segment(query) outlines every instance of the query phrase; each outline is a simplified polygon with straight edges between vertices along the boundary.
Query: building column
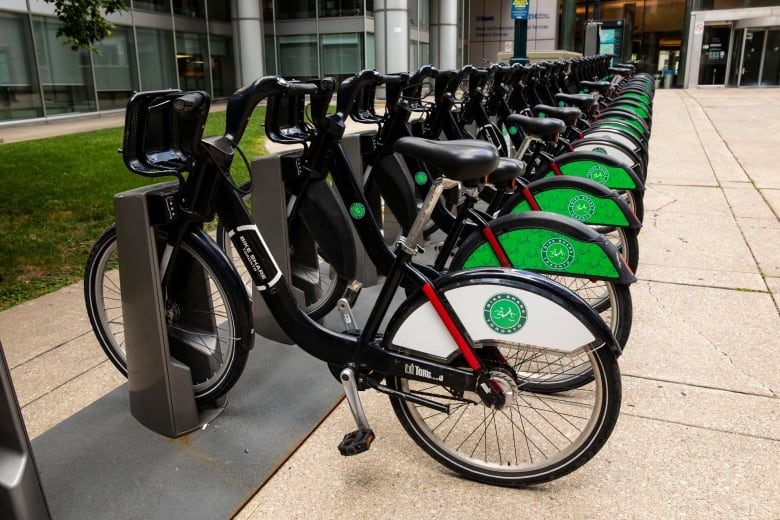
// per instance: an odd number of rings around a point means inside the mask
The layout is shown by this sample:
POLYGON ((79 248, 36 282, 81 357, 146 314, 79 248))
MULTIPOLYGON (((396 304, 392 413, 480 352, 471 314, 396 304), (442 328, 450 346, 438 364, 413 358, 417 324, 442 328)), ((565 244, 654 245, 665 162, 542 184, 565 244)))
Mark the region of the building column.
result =
POLYGON ((458 0, 431 0, 430 7, 431 18, 430 31, 431 59, 434 65, 443 70, 457 68, 458 28, 457 24, 458 18, 458 0))
POLYGON ((376 69, 382 73, 397 73, 409 71, 409 28, 408 5, 407 0, 375 0, 374 5, 376 69))
POLYGON ((574 51, 574 39, 576 19, 576 0, 563 0, 560 24, 560 32, 558 37, 559 41, 559 49, 569 51, 574 51))
POLYGON ((239 74, 238 84, 244 86, 249 84, 256 79, 264 75, 264 51, 263 28, 260 2, 256 0, 235 0, 236 11, 233 20, 237 33, 238 47, 238 65, 237 70, 239 74))

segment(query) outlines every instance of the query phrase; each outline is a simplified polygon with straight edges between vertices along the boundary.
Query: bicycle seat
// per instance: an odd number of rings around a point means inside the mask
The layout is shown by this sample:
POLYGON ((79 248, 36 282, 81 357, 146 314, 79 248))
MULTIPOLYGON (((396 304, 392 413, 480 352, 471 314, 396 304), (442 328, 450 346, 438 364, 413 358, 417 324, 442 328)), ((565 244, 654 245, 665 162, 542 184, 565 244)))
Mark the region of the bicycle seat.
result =
POLYGON ((558 107, 540 104, 533 107, 532 112, 538 117, 542 117, 559 119, 568 125, 572 124, 583 115, 580 109, 576 107, 558 107))
POLYGON ((505 157, 500 157, 498 167, 489 174, 487 181, 497 186, 508 184, 513 182, 524 173, 525 167, 525 163, 521 160, 505 157))
POLYGON ((420 160, 442 172, 448 178, 463 182, 479 180, 495 170, 499 162, 499 156, 496 147, 490 143, 472 140, 435 141, 414 137, 404 137, 395 142, 394 151, 403 155, 420 160))
POLYGON ((580 88, 584 89, 589 92, 596 91, 603 95, 604 95, 609 91, 612 86, 610 82, 606 81, 581 81, 579 84, 580 88))
POLYGON ((595 103, 595 97, 590 94, 576 94, 556 93, 554 97, 557 102, 562 102, 567 105, 576 107, 584 112, 588 112, 595 103))
POLYGON ((559 119, 553 118, 538 118, 526 116, 519 114, 513 114, 507 117, 506 121, 507 127, 519 127, 529 134, 540 137, 551 137, 564 131, 566 127, 565 123, 559 119))

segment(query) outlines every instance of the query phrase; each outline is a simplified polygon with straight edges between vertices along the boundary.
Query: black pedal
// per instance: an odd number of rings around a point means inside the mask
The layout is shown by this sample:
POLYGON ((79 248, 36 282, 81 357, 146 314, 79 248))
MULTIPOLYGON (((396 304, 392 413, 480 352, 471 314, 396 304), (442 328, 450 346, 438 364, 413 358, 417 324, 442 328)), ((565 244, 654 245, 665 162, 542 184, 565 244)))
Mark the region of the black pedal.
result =
POLYGON ((339 445, 338 448, 342 456, 350 456, 362 453, 368 450, 375 437, 374 432, 370 429, 360 429, 347 434, 339 445))
POLYGON ((345 292, 344 297, 348 302, 350 306, 354 306, 355 303, 362 289, 362 283, 355 279, 348 287, 345 292))

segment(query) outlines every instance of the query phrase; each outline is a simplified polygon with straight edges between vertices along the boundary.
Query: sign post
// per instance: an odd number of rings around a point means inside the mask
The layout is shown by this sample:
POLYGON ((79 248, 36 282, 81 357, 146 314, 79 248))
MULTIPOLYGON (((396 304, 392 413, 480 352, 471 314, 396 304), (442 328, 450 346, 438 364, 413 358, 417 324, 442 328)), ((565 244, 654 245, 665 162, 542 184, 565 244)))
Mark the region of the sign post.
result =
POLYGON ((528 63, 527 52, 528 17, 529 11, 529 0, 512 0, 511 7, 511 17, 514 21, 514 48, 513 57, 510 59, 510 63, 528 63))

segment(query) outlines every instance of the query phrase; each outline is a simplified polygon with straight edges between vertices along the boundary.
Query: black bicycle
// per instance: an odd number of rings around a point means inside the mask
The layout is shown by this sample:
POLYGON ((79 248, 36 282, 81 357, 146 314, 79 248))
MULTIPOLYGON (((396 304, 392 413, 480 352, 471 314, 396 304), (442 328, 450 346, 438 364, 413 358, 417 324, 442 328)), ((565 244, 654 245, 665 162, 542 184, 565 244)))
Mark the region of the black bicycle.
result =
MULTIPOLYGON (((460 475, 490 484, 520 486, 553 480, 585 464, 606 443, 619 414, 621 387, 617 358, 621 349, 597 313, 569 290, 541 276, 510 269, 482 268, 430 277, 411 261, 418 250, 423 229, 447 181, 470 182, 494 170, 499 158, 494 147, 440 145, 433 154, 416 138, 401 139, 396 146, 400 154, 427 154, 426 161, 446 174, 431 191, 407 237, 400 239, 394 251, 394 260, 363 328, 335 332, 322 327, 305 314, 253 221, 228 170, 253 108, 265 98, 316 91, 317 85, 290 83, 278 77, 263 77, 232 95, 228 103, 225 135, 201 138, 210 100, 204 92, 157 91, 137 93, 128 103, 123 154, 129 170, 146 176, 174 176, 179 182, 161 185, 156 202, 163 211, 151 210, 160 255, 161 291, 172 355, 191 349, 210 353, 210 373, 200 375, 198 401, 214 399, 227 392, 239 378, 254 341, 249 299, 240 277, 203 226, 218 215, 261 296, 285 333, 303 350, 330 365, 338 374, 358 428, 346 436, 338 448, 345 456, 367 451, 374 437, 359 400, 359 392, 370 388, 389 395, 398 418, 410 436, 432 457, 460 475), (555 368, 569 357, 585 355, 595 378, 584 387, 553 395, 533 391, 534 386, 565 375, 555 368), (393 311, 391 302, 402 282, 409 296, 393 311)), ((345 167, 343 154, 311 154, 319 161, 305 166, 323 175, 331 168, 345 167)), ((345 112, 327 116, 333 141, 341 140, 345 112)), ((353 98, 361 86, 360 78, 342 85, 338 95, 353 98)), ((371 213, 355 207, 352 219, 372 219, 371 213)))

